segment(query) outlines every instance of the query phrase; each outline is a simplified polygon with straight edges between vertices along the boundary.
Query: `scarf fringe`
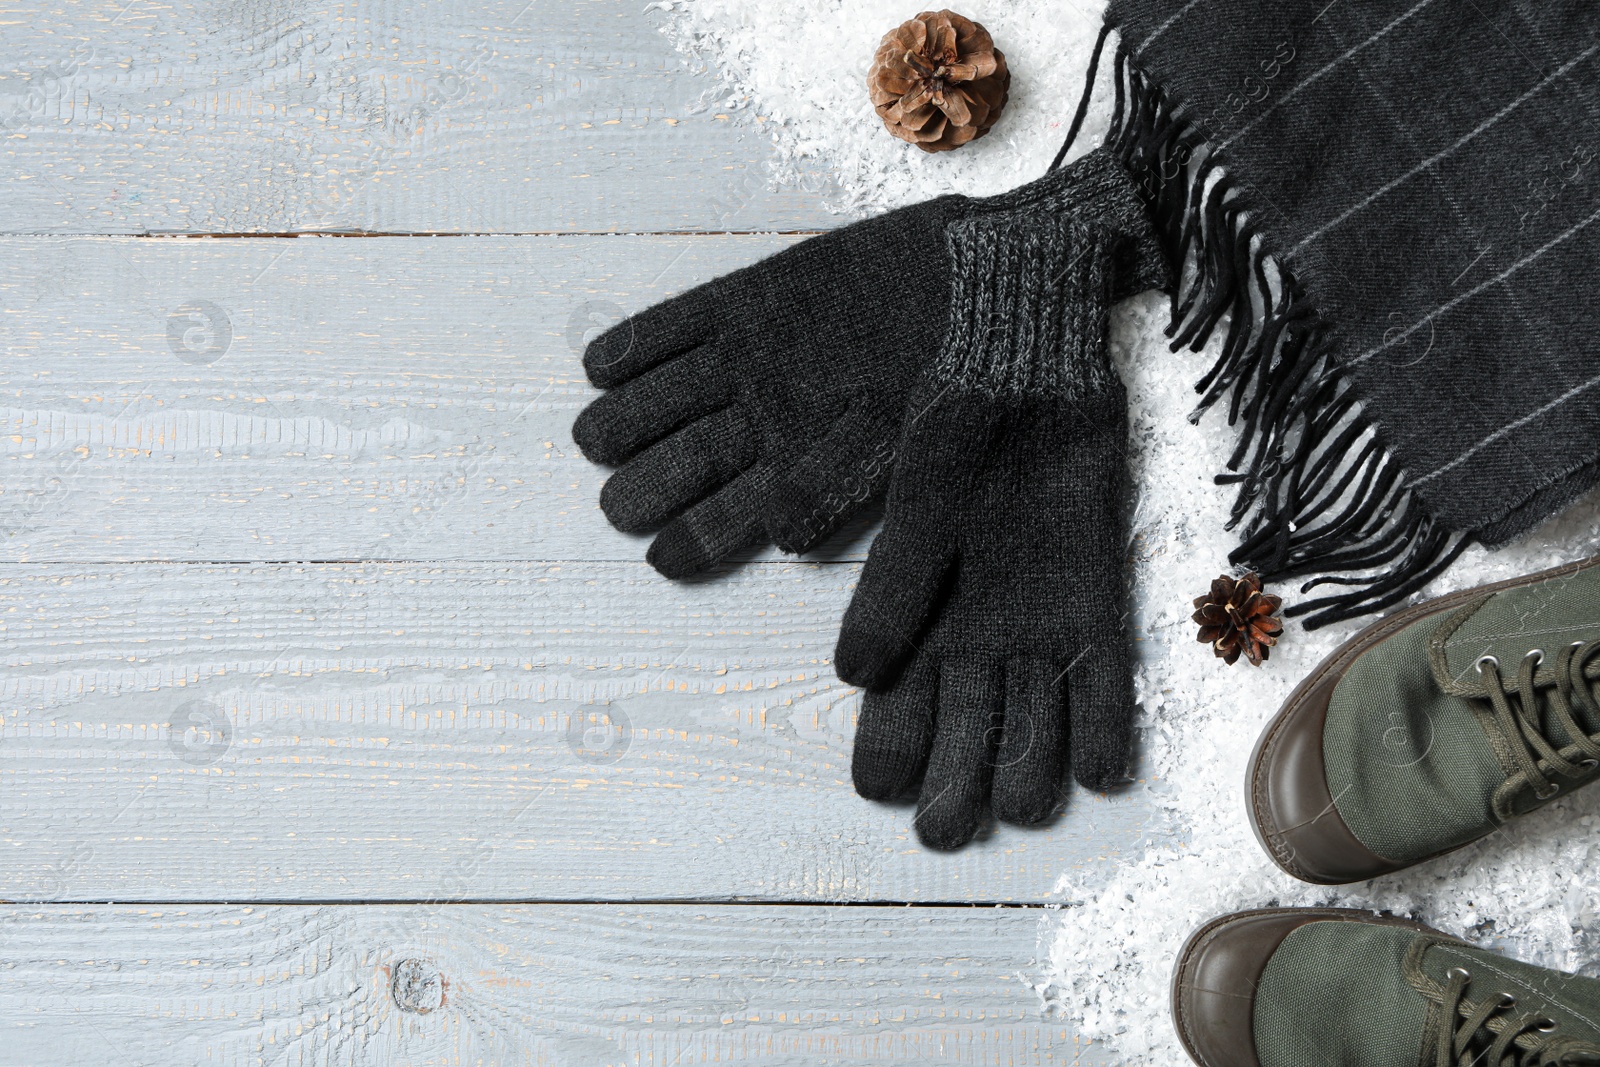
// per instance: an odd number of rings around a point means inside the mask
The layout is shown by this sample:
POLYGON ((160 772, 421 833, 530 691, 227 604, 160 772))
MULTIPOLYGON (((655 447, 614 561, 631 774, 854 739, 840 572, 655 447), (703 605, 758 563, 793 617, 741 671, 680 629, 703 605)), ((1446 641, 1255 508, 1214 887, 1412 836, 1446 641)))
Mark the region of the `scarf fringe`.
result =
POLYGON ((1244 528, 1229 563, 1249 566, 1270 581, 1322 574, 1301 586, 1302 594, 1327 585, 1350 590, 1294 604, 1285 614, 1303 617, 1307 630, 1384 609, 1414 594, 1451 564, 1474 538, 1440 527, 1406 486, 1400 465, 1362 412, 1344 374, 1329 358, 1331 326, 1293 275, 1266 252, 1246 189, 1209 160, 1204 132, 1119 47, 1116 54, 1114 115, 1107 144, 1126 164, 1151 205, 1158 231, 1181 278, 1172 295, 1171 350, 1202 350, 1225 318, 1229 319, 1218 360, 1195 386, 1201 397, 1190 421, 1226 400, 1228 424, 1239 429, 1239 441, 1218 484, 1238 486, 1228 529, 1244 528), (1358 577, 1328 572, 1370 572, 1358 577))

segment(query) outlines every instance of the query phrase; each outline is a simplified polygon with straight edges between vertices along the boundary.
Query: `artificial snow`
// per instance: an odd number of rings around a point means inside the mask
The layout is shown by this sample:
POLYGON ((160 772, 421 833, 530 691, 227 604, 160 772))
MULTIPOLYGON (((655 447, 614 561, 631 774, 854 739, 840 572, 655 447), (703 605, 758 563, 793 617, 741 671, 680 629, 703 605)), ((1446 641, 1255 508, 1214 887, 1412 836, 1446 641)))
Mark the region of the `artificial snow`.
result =
MULTIPOLYGON (((1234 539, 1223 529, 1232 495, 1212 483, 1235 439, 1217 412, 1192 425, 1193 384, 1215 354, 1170 353, 1165 342, 1166 301, 1147 294, 1120 307, 1114 322, 1113 349, 1131 398, 1131 466, 1138 489, 1132 528, 1143 768, 1158 810, 1144 857, 1088 884, 1062 878, 1048 965, 1036 982, 1043 1001, 1129 1065, 1185 1062, 1168 1014, 1169 981, 1176 952, 1193 929, 1218 913, 1267 906, 1348 906, 1394 911, 1547 966, 1600 976, 1600 788, 1566 799, 1477 845, 1401 874, 1339 891, 1304 885, 1277 871, 1254 840, 1245 811, 1245 766, 1257 736, 1296 683, 1367 619, 1306 633, 1294 622, 1265 668, 1226 667, 1194 639, 1191 602, 1223 570, 1234 539)), ((993 133, 961 150, 932 157, 889 136, 873 112, 863 85, 879 37, 919 9, 872 0, 674 0, 651 6, 668 13, 664 29, 686 55, 716 71, 727 98, 720 105, 759 119, 776 143, 775 181, 800 181, 821 171, 834 176, 827 193, 839 211, 861 215, 950 192, 990 195, 1042 175, 1069 123, 1103 6, 1048 0, 972 0, 960 11, 988 27, 1014 71, 1010 104, 993 133)), ((1600 499, 1589 498, 1515 545, 1492 552, 1474 547, 1425 593, 1429 597, 1600 553, 1600 499)), ((1105 71, 1076 154, 1099 142, 1110 117, 1105 71)), ((1292 603, 1297 589, 1274 589, 1292 603)))

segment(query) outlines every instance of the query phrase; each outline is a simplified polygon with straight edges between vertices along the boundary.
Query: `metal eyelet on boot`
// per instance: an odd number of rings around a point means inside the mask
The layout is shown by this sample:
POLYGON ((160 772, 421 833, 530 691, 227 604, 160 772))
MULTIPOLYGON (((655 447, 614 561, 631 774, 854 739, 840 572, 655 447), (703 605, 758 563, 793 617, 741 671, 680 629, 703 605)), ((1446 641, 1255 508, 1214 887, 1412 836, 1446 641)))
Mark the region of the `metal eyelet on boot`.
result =
MULTIPOLYGON (((1260 737, 1250 759, 1248 810, 1253 831, 1276 865, 1301 881, 1327 885, 1354 884, 1406 868, 1494 833, 1515 819, 1573 795, 1586 784, 1600 789, 1600 767, 1577 766, 1586 756, 1600 760, 1600 748, 1586 731, 1600 702, 1600 561, 1595 559, 1409 609, 1346 640, 1298 685, 1260 737), (1484 769, 1461 784, 1446 778, 1455 767, 1484 769), (1481 728, 1442 727, 1474 718, 1481 728)), ((1518 1011, 1529 1022, 1527 1002, 1518 1011)))
POLYGON ((1559 1028, 1559 1024, 1556 1020, 1545 1018, 1535 1028, 1541 1033, 1553 1033, 1559 1028))
POLYGON ((1463 981, 1471 982, 1472 977, 1471 972, 1461 966, 1456 966, 1449 969, 1446 973, 1446 979, 1453 979, 1459 975, 1463 981))

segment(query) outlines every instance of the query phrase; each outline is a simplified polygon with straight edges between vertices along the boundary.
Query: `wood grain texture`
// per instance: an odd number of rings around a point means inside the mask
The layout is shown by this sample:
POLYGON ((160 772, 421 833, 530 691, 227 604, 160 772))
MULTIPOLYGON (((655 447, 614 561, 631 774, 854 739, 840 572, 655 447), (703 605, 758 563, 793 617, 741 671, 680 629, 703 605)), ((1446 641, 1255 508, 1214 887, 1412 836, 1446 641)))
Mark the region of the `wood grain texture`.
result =
POLYGON ((772 149, 758 125, 736 124, 710 80, 695 77, 661 36, 641 0, 462 0, 318 4, 303 0, 216 3, 212 0, 87 4, 53 0, 3 0, 0 14, 0 233, 96 234, 351 231, 481 233, 796 230, 836 225, 814 194, 769 191, 765 168, 772 149))
POLYGON ((1090 885, 1141 842, 1150 799, 1140 786, 1110 800, 1074 790, 1061 817, 1042 829, 997 828, 958 854, 933 853, 915 842, 911 807, 871 804, 854 795, 848 771, 857 693, 835 680, 829 657, 856 566, 759 563, 699 584, 667 584, 643 564, 462 564, 9 566, 0 570, 1 842, 0 899, 56 901, 578 900, 1043 901, 1064 873, 1090 885))
POLYGON ((760 562, 689 585, 668 585, 639 562, 645 543, 613 532, 596 509, 603 473, 571 446, 571 419, 592 396, 577 360, 586 336, 626 313, 787 246, 792 236, 536 236, 817 230, 839 224, 814 194, 765 188, 770 146, 670 52, 639 0, 496 0, 402 3, 0 0, 0 457, 0 899, 23 902, 0 910, 0 1064, 806 1064, 1102 1062, 1042 1010, 1027 978, 1036 965, 1040 910, 852 906, 852 902, 1041 901, 1064 874, 1090 888, 1143 839, 1149 795, 1067 796, 1062 817, 1035 832, 993 827, 955 856, 919 847, 909 806, 870 805, 853 795, 848 764, 857 695, 834 679, 828 657, 871 522, 864 519, 818 564, 760 562), (121 236, 312 233, 456 234, 402 238, 185 240, 121 236))
POLYGON ((206 1065, 529 1064, 583 1067, 749 1063, 767 1065, 920 1064, 1027 1065, 1104 1061, 1045 1013, 1021 971, 1035 955, 1041 914, 1032 910, 718 907, 454 907, 58 907, 0 910, 7 981, 0 983, 0 1065, 206 1065))
MULTIPOLYGON (((596 392, 585 381, 580 358, 585 339, 629 312, 788 246, 796 237, 629 237, 161 240, 128 238, 0 238, 0 341, 8 358, 0 399, 0 560, 54 560, 641 559, 647 541, 613 531, 597 507, 606 472, 586 461, 571 442, 571 421, 596 392)), ((862 526, 827 548, 822 558, 862 558, 862 526)))

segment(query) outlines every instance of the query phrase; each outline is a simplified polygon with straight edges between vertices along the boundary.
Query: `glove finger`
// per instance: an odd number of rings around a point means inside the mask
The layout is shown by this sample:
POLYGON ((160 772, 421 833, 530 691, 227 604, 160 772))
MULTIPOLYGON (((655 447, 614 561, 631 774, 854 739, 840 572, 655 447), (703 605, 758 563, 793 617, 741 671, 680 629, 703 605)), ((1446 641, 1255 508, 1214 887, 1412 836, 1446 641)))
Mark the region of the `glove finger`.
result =
POLYGON ((1073 776, 1087 789, 1103 792, 1128 781, 1131 752, 1131 729, 1133 710, 1131 671, 1127 649, 1119 635, 1108 643, 1085 644, 1086 649, 1074 652, 1072 666, 1066 671, 1066 684, 1073 776))
POLYGON ((1034 825, 1049 817, 1060 799, 1066 752, 1066 727, 1059 667, 1048 659, 1030 656, 1013 657, 1006 663, 1004 724, 994 774, 992 807, 998 820, 1018 825, 1034 825))
POLYGON ((1002 707, 1002 670, 999 661, 970 658, 946 659, 941 663, 935 736, 919 800, 916 824, 919 839, 931 848, 956 849, 969 842, 978 830, 989 798, 1002 707))
POLYGON ((870 690, 882 690, 893 684, 907 663, 918 651, 937 599, 953 569, 956 548, 935 525, 897 515, 892 509, 884 529, 877 535, 844 618, 834 657, 835 670, 841 679, 870 690))
POLYGON ((601 395, 580 413, 573 426, 573 439, 590 461, 610 465, 620 464, 688 423, 727 405, 726 385, 711 371, 715 364, 715 350, 701 348, 693 357, 675 360, 601 395))
POLYGON ((797 554, 807 552, 832 534, 868 502, 882 494, 892 474, 901 416, 893 405, 858 403, 852 405, 817 445, 792 465, 775 485, 767 525, 772 541, 783 551, 797 554))
POLYGON ((910 792, 924 772, 931 746, 938 687, 937 660, 932 656, 920 656, 914 661, 892 689, 881 693, 869 692, 864 696, 853 746, 852 774, 856 792, 869 800, 893 800, 910 792))
POLYGON ((640 532, 658 527, 737 476, 756 460, 756 448, 742 414, 736 409, 726 408, 700 419, 636 456, 609 478, 599 494, 602 510, 613 526, 624 532, 640 532))
POLYGON ((585 349, 583 363, 590 382, 600 388, 609 389, 640 375, 673 358, 710 342, 715 334, 715 322, 709 302, 698 288, 683 295, 657 304, 623 320, 594 339, 585 349))
POLYGON ((646 555, 647 561, 666 578, 677 580, 700 573, 733 553, 763 542, 765 531, 760 519, 760 511, 769 495, 770 473, 765 466, 754 466, 665 526, 652 543, 646 555))

